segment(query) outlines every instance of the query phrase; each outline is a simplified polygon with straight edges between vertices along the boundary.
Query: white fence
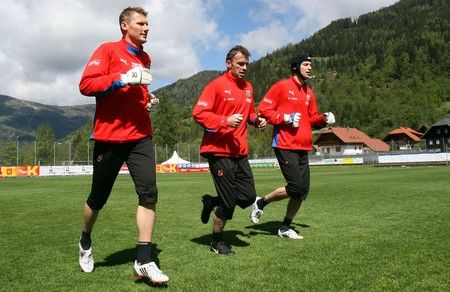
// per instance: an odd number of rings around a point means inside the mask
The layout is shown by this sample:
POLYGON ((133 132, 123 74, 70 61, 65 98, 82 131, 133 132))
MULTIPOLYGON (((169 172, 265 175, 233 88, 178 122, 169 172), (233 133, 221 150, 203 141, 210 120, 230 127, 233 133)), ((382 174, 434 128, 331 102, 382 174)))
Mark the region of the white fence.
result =
POLYGON ((439 163, 448 165, 450 156, 450 153, 446 152, 447 153, 422 153, 414 154, 392 155, 386 155, 378 156, 378 163, 381 164, 425 164, 430 163, 434 164, 439 163))

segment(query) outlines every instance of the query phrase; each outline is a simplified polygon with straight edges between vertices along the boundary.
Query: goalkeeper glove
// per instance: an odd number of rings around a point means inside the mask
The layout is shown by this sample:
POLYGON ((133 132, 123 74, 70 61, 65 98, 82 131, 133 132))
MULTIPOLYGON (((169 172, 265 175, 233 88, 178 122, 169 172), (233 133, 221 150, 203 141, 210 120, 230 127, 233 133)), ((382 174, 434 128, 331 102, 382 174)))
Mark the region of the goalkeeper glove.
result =
POLYGON ((328 112, 324 113, 324 114, 327 124, 334 124, 335 122, 335 117, 333 113, 331 112, 328 112))
POLYGON ((295 112, 297 113, 285 114, 284 115, 284 119, 285 123, 295 128, 299 126, 299 123, 301 115, 299 112, 295 112))
POLYGON ((148 93, 149 100, 147 104, 147 111, 149 111, 149 113, 152 109, 152 107, 154 111, 155 107, 155 106, 159 104, 159 100, 154 94, 150 93, 148 93))
POLYGON ((152 77, 149 69, 140 67, 135 67, 131 69, 125 74, 121 74, 121 81, 126 85, 147 85, 151 84, 152 80, 152 77))

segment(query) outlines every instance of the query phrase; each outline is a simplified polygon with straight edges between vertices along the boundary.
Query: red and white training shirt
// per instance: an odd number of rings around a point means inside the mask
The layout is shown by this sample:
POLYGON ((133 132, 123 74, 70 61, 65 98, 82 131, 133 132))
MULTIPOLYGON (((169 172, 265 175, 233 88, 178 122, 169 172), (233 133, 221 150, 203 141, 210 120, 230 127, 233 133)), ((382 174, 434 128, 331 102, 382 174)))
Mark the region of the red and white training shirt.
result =
POLYGON ((292 77, 276 82, 265 95, 259 104, 258 111, 269 123, 273 125, 273 132, 272 147, 276 148, 292 150, 312 150, 312 128, 320 128, 326 126, 326 121, 324 115, 318 113, 315 96, 311 88, 305 84, 301 84, 292 77), (284 122, 284 114, 289 114, 299 112, 301 115, 298 129, 288 125, 284 122))
POLYGON ((200 150, 200 154, 205 155, 210 154, 218 156, 235 157, 243 157, 248 154, 247 131, 247 123, 254 124, 256 117, 254 106, 253 87, 248 81, 236 78, 229 71, 211 81, 206 85, 193 109, 192 115, 195 121, 201 125, 204 129, 204 134, 200 150), (232 115, 238 113, 243 115, 243 120, 239 127, 235 128, 227 126, 227 118, 232 115))
POLYGON ((143 85, 125 86, 121 80, 120 75, 125 73, 134 67, 139 67, 150 68, 151 60, 148 54, 141 49, 129 43, 124 39, 119 40, 121 41, 105 43, 98 47, 89 60, 82 75, 79 87, 81 93, 86 96, 96 96, 96 108, 93 132, 91 138, 96 141, 116 143, 120 143, 136 141, 148 136, 152 136, 152 127, 147 109, 148 97, 148 89, 147 85, 143 85))

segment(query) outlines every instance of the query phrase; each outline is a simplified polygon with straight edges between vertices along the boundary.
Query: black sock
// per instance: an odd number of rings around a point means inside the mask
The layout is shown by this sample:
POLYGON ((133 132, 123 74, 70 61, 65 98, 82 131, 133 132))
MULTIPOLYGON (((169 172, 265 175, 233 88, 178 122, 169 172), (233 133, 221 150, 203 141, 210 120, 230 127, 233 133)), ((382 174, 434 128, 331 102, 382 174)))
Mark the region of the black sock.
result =
POLYGON ((91 241, 91 234, 90 232, 86 232, 82 231, 80 240, 80 244, 83 250, 88 250, 91 246, 92 242, 91 241))
POLYGON ((292 224, 293 219, 285 217, 282 223, 282 227, 279 228, 281 229, 289 229, 291 222, 292 224))
POLYGON ((219 233, 213 232, 213 241, 216 242, 222 241, 222 232, 217 232, 219 233))
POLYGON ((147 263, 151 262, 151 255, 152 247, 151 242, 145 242, 139 241, 137 245, 137 258, 136 260, 139 265, 147 264, 147 263))
POLYGON ((264 197, 258 200, 257 201, 256 203, 258 207, 258 209, 263 210, 264 208, 269 202, 268 203, 264 197))

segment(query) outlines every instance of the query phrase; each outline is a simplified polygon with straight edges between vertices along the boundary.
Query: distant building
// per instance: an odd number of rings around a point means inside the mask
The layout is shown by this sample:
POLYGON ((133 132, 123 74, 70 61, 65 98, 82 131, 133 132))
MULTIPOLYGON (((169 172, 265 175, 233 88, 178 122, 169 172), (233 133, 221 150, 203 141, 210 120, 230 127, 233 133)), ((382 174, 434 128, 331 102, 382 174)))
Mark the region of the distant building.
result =
POLYGON ((415 130, 421 133, 426 133, 428 131, 429 127, 427 125, 423 124, 421 125, 415 130))
POLYGON ((432 125, 430 128, 424 135, 423 137, 426 141, 426 145, 427 149, 438 149, 441 151, 449 151, 450 141, 450 118, 445 118, 432 125))
POLYGON ((423 133, 412 129, 408 127, 400 127, 393 130, 382 139, 385 142, 391 146, 391 150, 409 150, 414 148, 414 146, 420 142, 423 135, 423 133))
POLYGON ((322 132, 313 143, 318 153, 316 154, 339 155, 355 155, 372 152, 389 152, 389 145, 381 140, 370 138, 369 136, 355 128, 345 128, 331 127, 322 132))

